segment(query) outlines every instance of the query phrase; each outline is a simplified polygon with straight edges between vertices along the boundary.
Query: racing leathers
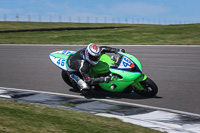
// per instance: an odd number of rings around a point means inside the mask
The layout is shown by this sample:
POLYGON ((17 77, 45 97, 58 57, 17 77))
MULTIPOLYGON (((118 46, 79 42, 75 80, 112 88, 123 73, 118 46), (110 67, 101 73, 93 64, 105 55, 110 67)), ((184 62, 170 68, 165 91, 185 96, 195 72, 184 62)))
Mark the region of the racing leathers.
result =
MULTIPOLYGON (((69 58, 68 63, 68 67, 73 71, 69 71, 69 74, 72 79, 78 84, 80 89, 88 89, 90 88, 86 85, 96 85, 100 83, 106 82, 107 84, 110 80, 110 78, 109 76, 105 77, 94 77, 96 78, 90 77, 89 68, 91 64, 86 60, 85 53, 85 49, 82 49, 80 50, 70 57, 69 58), (79 77, 76 73, 78 72, 82 75, 80 75, 79 77), (81 80, 80 76, 82 77, 82 79, 81 80)), ((123 49, 118 49, 105 46, 100 46, 101 54, 108 53, 125 52, 125 50, 123 49)))

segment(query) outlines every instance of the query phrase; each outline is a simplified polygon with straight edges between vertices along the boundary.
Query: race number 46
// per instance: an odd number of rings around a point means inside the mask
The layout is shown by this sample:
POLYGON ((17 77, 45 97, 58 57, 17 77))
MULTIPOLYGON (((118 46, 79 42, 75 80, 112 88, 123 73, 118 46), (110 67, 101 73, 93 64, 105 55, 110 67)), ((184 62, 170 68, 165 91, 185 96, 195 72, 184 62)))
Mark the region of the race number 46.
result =
POLYGON ((57 62, 58 65, 64 66, 65 64, 65 59, 59 59, 57 62))
POLYGON ((124 67, 130 66, 131 62, 132 61, 127 58, 125 56, 123 59, 123 63, 124 67))

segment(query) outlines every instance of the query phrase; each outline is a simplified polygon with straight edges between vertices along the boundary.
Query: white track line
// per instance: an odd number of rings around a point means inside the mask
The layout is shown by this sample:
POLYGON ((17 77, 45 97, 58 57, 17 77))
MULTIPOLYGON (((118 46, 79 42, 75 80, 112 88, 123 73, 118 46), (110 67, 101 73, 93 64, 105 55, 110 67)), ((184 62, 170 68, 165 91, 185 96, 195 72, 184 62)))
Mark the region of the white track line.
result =
POLYGON ((11 96, 7 95, 0 95, 0 98, 11 98, 11 96))
MULTIPOLYGON (((127 105, 140 107, 152 109, 164 111, 175 113, 186 115, 195 116, 200 117, 200 114, 198 114, 182 111, 170 109, 157 107, 146 105, 131 103, 119 101, 117 101, 106 99, 100 99, 92 98, 90 99, 95 100, 109 102, 118 104, 122 104, 127 105)), ((51 92, 42 91, 30 90, 23 89, 13 88, 4 87, 0 87, 0 89, 6 90, 19 91, 31 92, 36 93, 50 94, 53 95, 65 96, 70 97, 81 98, 85 99, 85 97, 84 96, 80 96, 68 94, 57 93, 51 92)))

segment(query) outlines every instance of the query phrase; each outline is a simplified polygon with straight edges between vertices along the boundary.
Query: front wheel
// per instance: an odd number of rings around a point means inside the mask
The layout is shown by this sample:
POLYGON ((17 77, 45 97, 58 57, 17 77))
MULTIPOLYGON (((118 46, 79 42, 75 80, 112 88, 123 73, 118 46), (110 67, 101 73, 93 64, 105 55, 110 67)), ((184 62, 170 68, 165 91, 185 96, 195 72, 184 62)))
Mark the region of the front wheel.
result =
POLYGON ((136 89, 133 91, 138 94, 143 96, 152 97, 156 96, 156 95, 158 92, 158 88, 156 84, 153 82, 155 81, 153 81, 149 78, 148 78, 144 81, 143 81, 139 83, 143 86, 144 90, 140 90, 136 89))

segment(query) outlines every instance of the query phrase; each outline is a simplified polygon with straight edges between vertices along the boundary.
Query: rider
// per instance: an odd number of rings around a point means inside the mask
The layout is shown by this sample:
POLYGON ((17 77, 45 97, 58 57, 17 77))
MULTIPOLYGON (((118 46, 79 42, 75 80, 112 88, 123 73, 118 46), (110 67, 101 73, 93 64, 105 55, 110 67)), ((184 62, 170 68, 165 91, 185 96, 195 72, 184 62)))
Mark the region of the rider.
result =
POLYGON ((75 54, 69 57, 68 64, 68 70, 70 70, 68 73, 71 79, 72 80, 73 80, 81 91, 86 91, 89 89, 88 85, 95 85, 99 83, 104 83, 104 82, 108 83, 111 79, 111 77, 110 76, 102 77, 98 77, 94 78, 90 77, 89 68, 90 65, 96 65, 99 61, 101 54, 104 54, 105 52, 109 53, 124 52, 126 51, 124 49, 110 48, 112 47, 102 46, 98 47, 98 46, 92 43, 91 43, 85 48, 80 50, 75 54), (81 74, 78 74, 79 73, 81 74), (83 78, 80 78, 81 77, 83 78))

